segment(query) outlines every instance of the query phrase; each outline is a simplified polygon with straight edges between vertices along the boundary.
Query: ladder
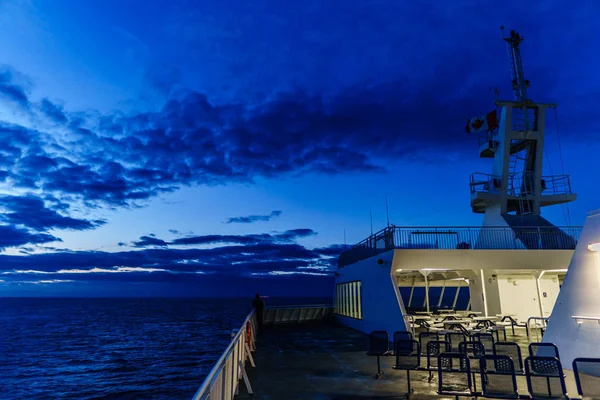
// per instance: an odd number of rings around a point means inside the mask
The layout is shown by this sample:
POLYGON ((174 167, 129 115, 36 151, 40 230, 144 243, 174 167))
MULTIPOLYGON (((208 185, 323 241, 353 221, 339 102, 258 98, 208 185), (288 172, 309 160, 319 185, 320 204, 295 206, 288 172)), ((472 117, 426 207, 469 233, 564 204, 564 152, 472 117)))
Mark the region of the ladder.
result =
POLYGON ((524 197, 519 200, 519 210, 521 215, 534 214, 534 206, 533 201, 530 197, 534 195, 534 192, 527 189, 527 188, 532 189, 534 184, 531 174, 526 174, 523 171, 523 176, 521 186, 527 190, 524 191, 522 189, 520 195, 524 197))
POLYGON ((523 161, 526 159, 518 156, 518 153, 510 154, 508 166, 508 176, 509 186, 508 184, 509 195, 516 196, 521 194, 521 185, 523 178, 523 171, 518 172, 517 170, 519 161, 523 161), (521 173, 521 180, 518 179, 518 174, 521 173))

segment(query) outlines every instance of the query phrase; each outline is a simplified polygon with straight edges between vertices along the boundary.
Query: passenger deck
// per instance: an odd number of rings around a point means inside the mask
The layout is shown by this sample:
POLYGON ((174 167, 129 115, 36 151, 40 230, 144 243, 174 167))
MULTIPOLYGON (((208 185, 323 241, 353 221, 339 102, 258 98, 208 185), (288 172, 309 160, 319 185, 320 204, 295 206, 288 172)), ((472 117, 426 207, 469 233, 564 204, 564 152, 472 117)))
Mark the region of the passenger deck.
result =
MULTIPOLYGON (((404 399, 407 388, 406 371, 394 370, 395 357, 381 357, 381 365, 384 375, 379 379, 375 379, 377 368, 376 357, 367 356, 368 336, 352 329, 330 322, 300 324, 265 326, 258 336, 256 350, 253 354, 256 364, 256 368, 246 367, 254 393, 253 397, 248 395, 244 383, 240 385, 239 399, 326 399, 330 400, 387 399, 404 399)), ((425 371, 411 372, 411 386, 414 391, 411 399, 452 399, 456 396, 437 396, 437 377, 434 372, 432 381, 428 382, 429 373, 425 371)), ((517 328, 515 336, 508 328, 506 340, 518 343, 521 348, 524 359, 528 353, 528 345, 530 341, 523 328, 517 328)), ((566 369, 571 367, 564 364, 567 390, 571 397, 577 397, 577 390, 573 373, 566 369)), ((517 382, 520 394, 527 394, 527 385, 525 376, 517 376, 517 382)), ((531 341, 541 340, 538 332, 532 332, 531 341)), ((598 380, 594 385, 600 385, 600 378, 593 378, 598 380)), ((477 376, 477 388, 481 386, 477 376)))

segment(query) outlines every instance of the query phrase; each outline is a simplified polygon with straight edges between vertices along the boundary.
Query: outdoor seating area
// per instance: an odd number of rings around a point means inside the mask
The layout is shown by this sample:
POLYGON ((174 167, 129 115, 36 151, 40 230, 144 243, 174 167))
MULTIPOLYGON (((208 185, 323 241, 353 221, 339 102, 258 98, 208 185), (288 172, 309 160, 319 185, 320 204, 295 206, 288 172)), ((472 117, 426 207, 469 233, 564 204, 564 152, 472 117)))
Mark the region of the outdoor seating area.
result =
POLYGON ((459 397, 551 399, 583 398, 600 399, 600 359, 579 358, 572 363, 563 364, 555 347, 545 343, 538 343, 542 340, 539 330, 528 339, 525 329, 507 330, 507 340, 498 341, 492 332, 476 332, 470 336, 458 330, 441 333, 418 328, 416 332, 389 332, 381 331, 368 335, 332 322, 325 321, 292 326, 283 325, 265 326, 259 335, 254 358, 257 368, 246 368, 254 393, 250 397, 242 386, 238 399, 309 399, 352 400, 381 398, 398 399, 409 397, 414 400, 439 399, 455 399, 459 397))
MULTIPOLYGON (((380 356, 390 356, 396 358, 392 369, 406 371, 406 398, 410 397, 415 391, 411 388, 410 372, 426 371, 429 375, 428 382, 432 382, 437 374, 437 394, 453 396, 457 399, 461 396, 500 399, 569 399, 565 381, 565 376, 557 347, 550 343, 529 343, 527 357, 523 358, 519 343, 496 341, 491 333, 476 333, 468 337, 461 332, 448 332, 443 336, 436 332, 426 331, 419 333, 418 338, 413 338, 412 332, 394 332, 394 342, 390 342, 388 333, 384 331, 373 331, 370 335, 368 355, 378 357, 376 379, 380 379, 384 373, 380 367, 380 356), (526 388, 518 386, 516 376, 524 376, 526 380, 526 388)), ((586 358, 582 357, 573 360, 572 367, 579 397, 592 399, 600 399, 600 359, 586 358)))
POLYGON ((506 329, 510 328, 514 336, 516 328, 524 328, 528 337, 530 334, 530 328, 539 328, 543 331, 546 325, 547 319, 543 318, 533 317, 529 320, 525 322, 519 322, 516 316, 509 314, 498 314, 494 316, 482 316, 483 312, 472 311, 468 310, 464 311, 441 310, 437 313, 429 312, 416 312, 407 316, 410 331, 414 333, 416 329, 424 329, 428 332, 433 332, 444 335, 445 334, 459 332, 466 336, 470 336, 479 333, 491 333, 495 335, 497 341, 500 341, 500 334, 506 341, 506 329))

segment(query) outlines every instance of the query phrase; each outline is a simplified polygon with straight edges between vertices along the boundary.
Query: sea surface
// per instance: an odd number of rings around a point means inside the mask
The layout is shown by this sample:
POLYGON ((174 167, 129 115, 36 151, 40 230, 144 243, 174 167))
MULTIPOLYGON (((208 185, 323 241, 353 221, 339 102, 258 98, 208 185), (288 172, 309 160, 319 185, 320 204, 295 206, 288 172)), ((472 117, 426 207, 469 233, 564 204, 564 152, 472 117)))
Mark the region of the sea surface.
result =
MULTIPOLYGON (((194 299, 148 298, 142 299, 0 298, 0 399, 12 399, 191 399, 231 339, 231 331, 238 328, 251 310, 252 299, 194 299)), ((267 299, 267 305, 297 304, 321 304, 328 299, 267 299)))

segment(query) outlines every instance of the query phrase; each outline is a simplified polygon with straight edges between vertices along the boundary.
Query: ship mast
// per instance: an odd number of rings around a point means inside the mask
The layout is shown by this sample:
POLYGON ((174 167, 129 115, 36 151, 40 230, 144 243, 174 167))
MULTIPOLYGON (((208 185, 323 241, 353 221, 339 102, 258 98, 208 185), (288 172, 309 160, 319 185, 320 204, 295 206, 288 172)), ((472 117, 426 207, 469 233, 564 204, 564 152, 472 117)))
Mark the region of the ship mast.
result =
POLYGON ((509 37, 504 37, 504 27, 501 27, 503 39, 507 44, 511 74, 511 82, 514 93, 515 101, 520 102, 528 102, 527 95, 527 89, 530 85, 530 82, 524 78, 522 60, 519 45, 525 39, 516 32, 517 31, 512 30, 509 37))
POLYGON ((527 90, 531 84, 524 74, 520 46, 524 39, 520 34, 512 30, 506 37, 502 26, 502 39, 506 42, 508 52, 511 84, 515 100, 498 100, 498 90, 493 91, 496 97, 494 104, 500 108, 500 115, 498 119, 495 110, 485 116, 471 119, 467 127, 467 132, 479 132, 479 157, 494 159, 491 173, 473 173, 470 180, 472 212, 484 214, 484 225, 493 226, 537 226, 549 223, 540 217, 542 207, 565 203, 575 200, 577 196, 571 192, 569 176, 542 176, 542 169, 546 110, 557 105, 553 104, 535 102, 528 98, 527 90))

